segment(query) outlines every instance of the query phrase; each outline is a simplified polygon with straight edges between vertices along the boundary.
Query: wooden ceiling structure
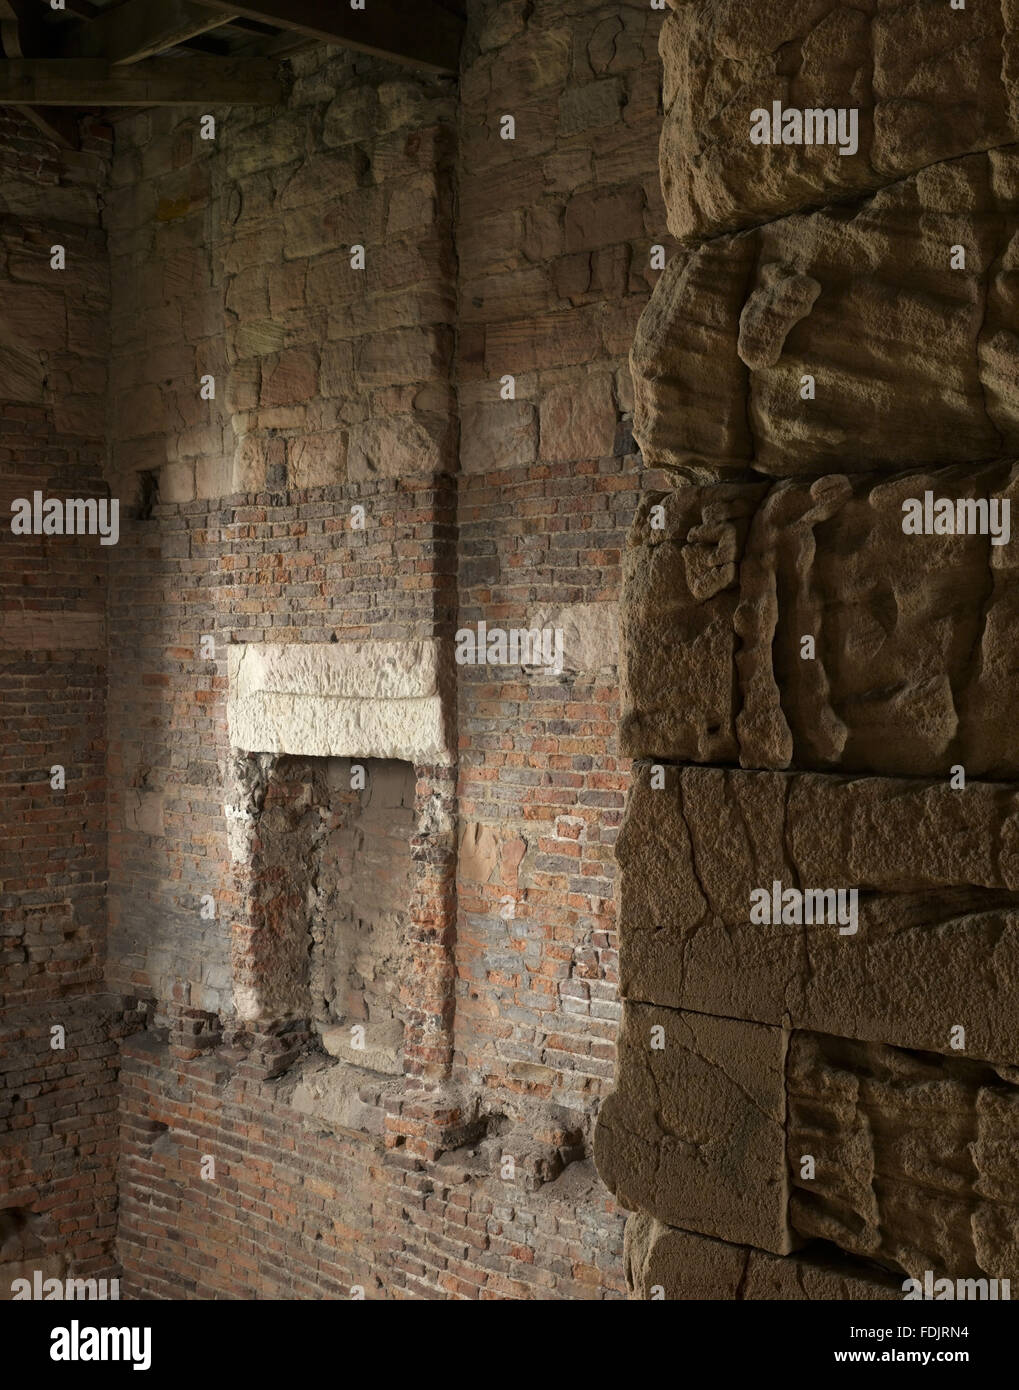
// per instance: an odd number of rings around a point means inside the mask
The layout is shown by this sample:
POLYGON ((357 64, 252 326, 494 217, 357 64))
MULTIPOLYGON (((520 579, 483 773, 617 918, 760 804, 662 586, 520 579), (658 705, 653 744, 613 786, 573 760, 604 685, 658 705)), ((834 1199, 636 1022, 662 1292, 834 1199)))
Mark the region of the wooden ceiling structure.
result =
POLYGON ((0 0, 0 106, 15 106, 64 145, 77 145, 77 115, 83 110, 159 106, 276 105, 285 99, 288 85, 282 59, 296 48, 315 41, 341 46, 433 73, 456 74, 464 26, 462 0, 363 0, 363 8, 353 8, 352 0, 129 0, 65 0, 54 10, 54 0, 0 0))

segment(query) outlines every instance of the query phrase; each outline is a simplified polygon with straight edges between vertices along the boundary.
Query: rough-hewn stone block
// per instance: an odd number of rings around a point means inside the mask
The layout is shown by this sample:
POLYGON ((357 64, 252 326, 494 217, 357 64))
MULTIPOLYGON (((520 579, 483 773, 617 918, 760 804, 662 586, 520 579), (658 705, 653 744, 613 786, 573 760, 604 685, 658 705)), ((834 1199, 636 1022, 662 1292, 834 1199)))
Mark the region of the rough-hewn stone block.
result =
POLYGON ((787 1035, 779 1028, 628 1003, 620 1036, 615 1091, 601 1106, 594 1153, 601 1176, 623 1206, 645 1210, 666 1223, 783 1254, 792 1247, 786 1221, 787 1196, 784 1070, 787 1035))
POLYGON ((801 1237, 827 1240, 846 1251, 887 1264, 922 1282, 926 1272, 953 1279, 979 1277, 1019 1280, 1019 1214, 1014 1177, 1019 1144, 1019 1089, 1014 1068, 995 1069, 964 1058, 934 1056, 877 1044, 797 1032, 791 1037, 787 1071, 789 1099, 789 1165, 794 1187, 790 1208, 790 1221, 801 1237), (813 1177, 802 1176, 802 1155, 814 1159, 813 1177))
POLYGON ((1017 61, 1016 18, 1012 5, 969 4, 964 10, 922 0, 807 1, 791 6, 780 0, 759 0, 750 8, 741 0, 669 0, 674 11, 662 28, 665 116, 661 145, 662 176, 672 233, 683 238, 705 236, 878 187, 935 163, 1017 140, 1019 129, 1014 73, 1017 61), (858 151, 843 156, 837 144, 754 144, 750 142, 751 112, 778 102, 785 108, 857 109, 858 151))
POLYGON ((620 981, 626 999, 948 1053, 954 1024, 966 1026, 966 1055, 1005 1064, 1019 1064, 1019 799, 1011 786, 976 782, 957 792, 946 783, 692 768, 663 769, 665 787, 653 789, 651 765, 638 765, 616 851, 621 866, 620 981), (857 931, 843 935, 839 925, 751 922, 751 892, 777 883, 786 888, 859 890, 857 931))
POLYGON ((345 643, 235 644, 228 651, 229 696, 226 710, 232 745, 250 752, 281 752, 322 757, 356 756, 400 759, 417 763, 446 762, 449 758, 445 704, 440 692, 438 642, 432 641, 370 641, 345 643))
POLYGON ((719 238, 670 261, 641 320, 632 354, 635 394, 634 431, 648 463, 680 468, 753 469, 775 476, 980 461, 1019 451, 1019 413, 1013 391, 1019 364, 1019 337, 1015 333, 1017 251, 1012 229, 1019 210, 1019 150, 1012 147, 937 165, 888 188, 861 204, 778 219, 742 236, 719 238), (965 268, 951 266, 955 246, 965 252, 965 268))
POLYGON ((730 1244, 688 1231, 669 1227, 647 1213, 635 1211, 626 1222, 624 1260, 631 1297, 638 1300, 663 1299, 667 1301, 714 1300, 793 1300, 818 1301, 841 1300, 900 1300, 903 1295, 901 1278, 833 1254, 828 1257, 795 1253, 781 1257, 747 1246, 730 1244))
POLYGON ((1014 701, 1013 636, 1019 612, 1015 567, 1019 539, 1011 534, 1011 509, 1019 484, 1019 466, 1004 463, 890 475, 833 475, 809 482, 688 486, 643 499, 630 534, 625 563, 622 746, 631 757, 734 762, 758 768, 813 767, 918 775, 946 774, 960 764, 970 777, 1007 777, 1019 774, 1019 732, 1008 713, 1014 701), (922 505, 930 492, 931 508, 947 497, 955 531, 959 499, 982 500, 984 534, 904 534, 904 503, 922 505))

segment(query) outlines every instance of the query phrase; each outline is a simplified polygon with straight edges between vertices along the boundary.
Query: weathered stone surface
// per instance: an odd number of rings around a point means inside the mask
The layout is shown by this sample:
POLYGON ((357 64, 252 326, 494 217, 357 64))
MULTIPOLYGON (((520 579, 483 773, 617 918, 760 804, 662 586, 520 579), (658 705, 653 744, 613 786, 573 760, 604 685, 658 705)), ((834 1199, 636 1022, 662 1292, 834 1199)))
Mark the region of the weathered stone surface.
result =
POLYGON ((748 1246, 730 1244, 685 1230, 669 1227, 647 1213, 638 1210, 627 1219, 624 1258, 630 1297, 637 1300, 663 1299, 667 1301, 714 1300, 798 1300, 813 1301, 844 1300, 895 1300, 903 1298, 901 1278, 847 1259, 795 1253, 782 1258, 748 1246))
POLYGON ((647 496, 638 510, 626 550, 623 616, 622 747, 631 757, 733 762, 755 768, 814 767, 918 775, 944 774, 961 764, 969 777, 1007 777, 1019 774, 1019 730, 1009 714, 1014 700, 1014 632, 1019 614, 1019 590, 1014 579, 1018 538, 1000 529, 996 544, 991 534, 912 535, 903 533, 903 503, 910 499, 991 499, 1014 505, 1019 467, 1004 463, 892 475, 833 475, 809 482, 688 486, 647 496), (814 656, 803 659, 803 638, 814 639, 814 656))
POLYGON ((1019 451, 1019 412, 1014 399, 1019 373, 1019 337, 1015 334, 1017 249, 1012 229, 1019 210, 1019 152, 1015 146, 934 166, 859 203, 779 219, 742 236, 721 238, 670 260, 642 317, 632 355, 635 398, 634 431, 648 464, 689 469, 752 469, 775 476, 892 469, 985 460, 1019 451), (965 251, 965 268, 952 269, 954 247, 965 251), (805 377, 813 378, 816 397, 803 399, 805 377))
POLYGON ((288 477, 291 484, 299 488, 335 485, 343 481, 346 472, 347 438, 344 432, 334 431, 302 435, 292 441, 289 450, 288 477))
POLYGON ((232 644, 227 655, 231 692, 239 699, 256 693, 319 694, 325 697, 403 699, 430 696, 438 690, 439 648, 435 641, 367 641, 338 643, 232 644))
POLYGON ((20 402, 34 402, 39 399, 45 377, 44 367, 37 353, 27 352, 15 347, 0 347, 0 399, 20 402))
POLYGON ((180 503, 192 501, 195 497, 195 470, 193 464, 176 462, 165 464, 159 473, 159 496, 161 501, 169 503, 180 503))
POLYGON ((43 349, 52 352, 55 344, 63 344, 67 335, 67 323, 65 299, 61 293, 48 288, 14 282, 5 287, 3 316, 0 320, 0 346, 9 349, 43 349))
POLYGON ((270 407, 306 402, 316 394, 318 382, 318 355, 309 349, 291 349, 282 353, 275 362, 265 364, 262 371, 261 406, 270 407))
POLYGON ((699 761, 735 761, 738 753, 735 722, 739 711, 738 688, 734 675, 737 647, 735 626, 742 563, 751 522, 767 491, 766 485, 722 484, 708 488, 683 487, 668 495, 650 494, 637 511, 624 555, 624 592, 620 618, 621 748, 626 755, 660 757, 680 756, 699 761), (653 506, 665 509, 652 516, 653 506))
POLYGON ((403 1025, 397 1022, 383 1026, 367 1025, 363 1048, 353 1048, 351 1040, 351 1031, 348 1026, 336 1025, 324 1029, 322 1033, 322 1045, 330 1055, 341 1059, 356 1067, 391 1075, 402 1075, 403 1069, 402 1053, 403 1025))
POLYGON ((381 1139, 384 1129, 384 1111, 381 1103, 385 1097, 396 1089, 396 1083, 379 1081, 366 1076, 364 1070, 334 1063, 315 1062, 304 1067, 289 1099, 290 1104, 297 1112, 312 1116, 330 1129, 372 1134, 381 1139))
POLYGON ((528 846, 523 839, 499 827, 473 822, 462 825, 458 845, 458 873, 462 881, 477 884, 493 882, 515 887, 517 870, 528 846))
POLYGON ((620 1036, 615 1091, 603 1104, 596 1129, 595 1156, 600 1175, 625 1208, 638 1207, 667 1223, 784 1254, 792 1247, 786 1221, 787 1189, 784 1126, 784 1064, 787 1036, 782 1029, 628 1003, 620 1036))
MULTIPOLYGON (((615 1093, 604 1103, 595 1146, 602 1175, 628 1208, 627 1279, 637 1298, 903 1298, 903 1276, 1014 1280, 1019 1273, 1019 1210, 1014 1175, 1019 1142, 1019 797, 1019 754, 1013 716, 1015 614, 1010 506, 1019 472, 1019 337, 1016 332, 1019 204, 1019 8, 887 1, 785 4, 775 0, 671 0, 660 43, 665 66, 662 188, 671 231, 693 248, 671 258, 642 317, 632 355, 634 437, 648 466, 676 471, 677 487, 642 498, 626 549, 620 659, 622 752, 639 758, 616 851, 621 873, 620 985, 626 1006, 615 1093), (728 1053, 722 1078, 700 1071, 703 1045, 669 1047, 691 1021, 737 1034, 749 1019, 789 1045, 765 1107, 756 1092, 770 1072, 749 1039, 739 1054, 751 1075, 731 1103, 728 1053), (777 1119, 789 1142, 782 1164, 760 1143, 747 1179, 740 1105, 777 1119), (817 118, 808 141, 756 143, 750 125, 774 109, 817 118), (769 1238, 741 1231, 748 1189, 771 1172, 769 1238), (903 503, 949 500, 960 524, 906 530, 903 503), (644 1035, 654 1020, 664 1030, 664 1053, 644 1035), (791 1182, 788 1210, 773 1197, 791 1182)), ((556 267, 556 288, 581 304, 594 268, 580 257, 556 267)), ((587 190, 568 204, 565 229, 585 225, 587 190)))
POLYGON ((508 467, 517 467, 533 462, 537 455, 537 428, 535 408, 526 401, 497 401, 480 402, 464 407, 461 417, 460 466, 464 473, 482 473, 508 467))
POLYGON ((599 373, 549 391, 542 400, 540 413, 541 458, 551 460, 571 460, 603 457, 611 453, 614 443, 617 412, 610 376, 599 373))
POLYGON ((672 234, 682 238, 699 237, 752 224, 804 207, 831 202, 886 184, 934 163, 1006 144, 1019 138, 1019 115, 1014 74, 1017 59, 1016 18, 1011 6, 969 4, 964 10, 917 0, 906 3, 810 0, 792 7, 781 0, 757 0, 751 10, 740 0, 670 0, 673 10, 662 27, 665 116, 661 144, 662 180, 672 234), (751 112, 777 101, 785 108, 857 109, 858 151, 843 156, 837 144, 754 144, 750 142, 751 112))
POLYGON ((310 756, 359 756, 392 758, 429 763, 450 760, 444 728, 444 714, 438 696, 387 702, 377 699, 324 699, 311 695, 257 694, 227 706, 232 745, 249 751, 301 753, 310 756))
POLYGON ((348 476, 353 480, 408 477, 454 471, 451 428, 449 419, 442 415, 417 412, 413 414, 393 415, 359 424, 351 429, 347 465, 348 476))
POLYGON ((128 788, 124 795, 124 822, 126 828, 151 837, 161 837, 164 831, 164 815, 165 795, 159 791, 128 788))
POLYGON ((563 671, 593 674, 614 669, 618 664, 618 639, 619 605, 614 602, 542 607, 529 614, 528 627, 542 629, 549 628, 562 634, 563 671))
POLYGON ((1000 1072, 962 1057, 936 1057, 883 1045, 808 1034, 793 1034, 788 1058, 789 1124, 788 1155, 794 1189, 790 1208, 791 1222, 800 1236, 825 1239, 849 1252, 882 1262, 922 1282, 928 1269, 937 1278, 987 1277, 1019 1281, 1019 1211, 1014 1180, 1019 1141, 1019 1091, 1014 1070, 1000 1072), (809 1180, 800 1175, 802 1154, 815 1158, 815 1176, 809 1180))
POLYGON ((697 768, 665 769, 665 787, 652 789, 650 765, 638 766, 616 852, 621 867, 620 982, 625 999, 948 1053, 953 1025, 966 1026, 966 1055, 1006 1065, 1019 1063, 1019 797, 1011 786, 977 782, 958 792, 943 783, 697 768), (751 891, 777 882, 787 888, 859 890, 857 932, 843 935, 838 925, 763 924, 750 922, 751 891))
POLYGON ((251 752, 288 753, 322 757, 356 756, 400 759, 413 762, 447 762, 449 758, 445 703, 439 688, 439 644, 434 641, 370 641, 349 643, 236 644, 228 650, 229 695, 226 710, 232 746, 251 752))
POLYGON ((358 377, 362 384, 390 386, 395 384, 425 381, 443 373, 448 366, 451 341, 448 331, 440 327, 416 327, 378 335, 369 339, 360 352, 357 363, 358 377))

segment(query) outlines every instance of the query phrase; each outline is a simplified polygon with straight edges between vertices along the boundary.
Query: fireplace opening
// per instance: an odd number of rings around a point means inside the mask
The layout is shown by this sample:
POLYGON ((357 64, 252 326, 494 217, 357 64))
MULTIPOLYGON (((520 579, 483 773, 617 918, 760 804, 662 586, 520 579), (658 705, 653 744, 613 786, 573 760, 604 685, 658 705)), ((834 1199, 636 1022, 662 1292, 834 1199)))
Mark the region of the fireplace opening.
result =
POLYGON ((327 1052, 352 1064, 392 1075, 402 1075, 405 1017, 401 994, 411 976, 411 949, 408 931, 415 867, 410 848, 417 828, 414 765, 397 760, 280 756, 269 771, 252 847, 253 900, 256 906, 255 960, 263 1000, 277 1017, 307 1018, 327 1052))

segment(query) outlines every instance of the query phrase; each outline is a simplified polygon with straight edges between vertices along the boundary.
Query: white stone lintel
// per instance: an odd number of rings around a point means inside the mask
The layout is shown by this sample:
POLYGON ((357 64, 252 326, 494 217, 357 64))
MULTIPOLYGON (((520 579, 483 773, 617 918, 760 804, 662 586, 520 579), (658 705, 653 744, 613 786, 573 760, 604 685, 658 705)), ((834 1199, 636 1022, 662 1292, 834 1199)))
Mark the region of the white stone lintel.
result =
POLYGON ((333 643, 237 644, 228 649, 229 689, 227 711, 231 745, 249 752, 280 753, 306 756, 388 758, 420 763, 446 763, 452 760, 439 681, 440 664, 439 643, 432 638, 406 641, 372 640, 333 643))

